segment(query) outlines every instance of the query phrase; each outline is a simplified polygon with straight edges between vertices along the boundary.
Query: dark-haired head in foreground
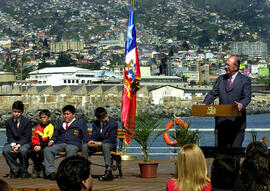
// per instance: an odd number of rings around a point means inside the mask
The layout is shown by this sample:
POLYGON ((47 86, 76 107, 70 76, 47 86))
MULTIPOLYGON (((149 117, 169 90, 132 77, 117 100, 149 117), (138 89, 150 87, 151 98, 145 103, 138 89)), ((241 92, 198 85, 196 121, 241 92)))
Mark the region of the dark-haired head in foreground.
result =
POLYGON ((268 148, 266 144, 262 142, 256 141, 257 142, 253 142, 248 145, 246 149, 246 158, 257 158, 258 156, 267 157, 269 152, 268 148))
POLYGON ((215 188, 222 189, 231 189, 234 187, 235 183, 236 180, 239 174, 239 165, 237 161, 232 157, 227 155, 220 155, 213 161, 211 169, 211 183, 214 190, 215 188))
POLYGON ((60 163, 57 171, 57 175, 56 180, 59 187, 61 191, 91 191, 92 189, 92 178, 90 172, 90 168, 91 162, 82 157, 76 156, 72 156, 66 158, 60 163))
POLYGON ((254 172, 244 179, 242 179, 242 184, 240 188, 240 191, 269 191, 270 189, 270 175, 268 173, 264 172, 254 172))

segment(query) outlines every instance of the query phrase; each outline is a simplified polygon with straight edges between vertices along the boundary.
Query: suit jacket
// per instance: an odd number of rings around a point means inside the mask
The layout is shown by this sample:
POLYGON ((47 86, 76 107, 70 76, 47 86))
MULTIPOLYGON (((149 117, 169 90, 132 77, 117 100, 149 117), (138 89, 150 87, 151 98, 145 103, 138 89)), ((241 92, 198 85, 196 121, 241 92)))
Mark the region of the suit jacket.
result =
POLYGON ((54 131, 54 133, 51 139, 52 140, 54 141, 54 144, 59 144, 63 143, 76 145, 77 146, 81 149, 82 145, 82 143, 86 144, 89 138, 88 129, 88 128, 85 122, 81 120, 75 119, 70 125, 66 131, 63 127, 63 123, 65 122, 60 122, 56 127, 54 131))
POLYGON ((15 126, 14 120, 13 117, 9 118, 5 123, 6 128, 7 140, 8 144, 14 143, 22 145, 25 144, 29 144, 31 143, 32 133, 32 124, 31 120, 23 116, 21 116, 21 118, 18 129, 15 126))
POLYGON ((98 120, 94 121, 92 127, 92 135, 90 138, 90 140, 97 141, 104 143, 111 143, 117 146, 117 135, 118 125, 115 121, 110 118, 107 124, 103 128, 101 133, 101 122, 98 120))
POLYGON ((242 111, 241 110, 242 114, 240 117, 216 117, 216 128, 218 128, 219 124, 226 120, 230 120, 231 121, 233 125, 237 126, 239 129, 244 130, 246 127, 246 108, 250 102, 251 100, 252 93, 251 92, 251 82, 250 78, 238 72, 232 84, 231 88, 229 88, 228 79, 228 75, 225 74, 218 77, 215 83, 213 88, 206 96, 203 102, 203 103, 207 104, 211 104, 218 96, 219 98, 219 104, 223 104, 234 105, 234 101, 240 102, 243 106, 242 111))

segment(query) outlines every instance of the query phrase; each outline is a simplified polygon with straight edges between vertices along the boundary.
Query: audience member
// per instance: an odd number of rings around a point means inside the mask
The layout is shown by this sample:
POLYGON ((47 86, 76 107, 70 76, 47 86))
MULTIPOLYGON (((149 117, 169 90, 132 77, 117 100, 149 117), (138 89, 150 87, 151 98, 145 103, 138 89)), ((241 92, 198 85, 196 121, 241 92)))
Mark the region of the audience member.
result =
POLYGON ((113 176, 111 167, 112 161, 110 151, 116 150, 117 142, 117 136, 118 124, 110 118, 109 117, 107 112, 105 108, 101 107, 97 107, 95 111, 95 115, 97 119, 98 120, 94 121, 92 131, 92 135, 87 143, 88 144, 83 145, 82 154, 84 158, 88 159, 88 155, 98 151, 102 151, 104 156, 105 164, 106 167, 105 174, 99 178, 99 180, 104 181, 113 180, 113 176))
POLYGON ((177 163, 177 167, 176 178, 171 180, 167 182, 167 185, 166 190, 169 191, 210 191, 212 188, 210 181, 210 180, 207 176, 207 170, 206 161, 204 155, 201 150, 197 145, 193 144, 188 144, 184 146, 183 146, 179 152, 178 151, 177 163))
POLYGON ((245 176, 251 173, 260 172, 268 172, 268 158, 269 152, 268 148, 266 144, 262 142, 253 142, 249 144, 246 149, 246 156, 241 165, 241 173, 244 177, 245 176))
POLYGON ((62 108, 64 122, 59 123, 56 127, 53 135, 49 142, 47 148, 46 146, 44 150, 45 172, 45 178, 53 180, 57 179, 56 178, 56 168, 54 164, 54 157, 57 153, 66 151, 66 157, 77 155, 77 153, 82 147, 82 143, 87 143, 89 136, 86 123, 83 121, 75 118, 75 107, 71 105, 67 105, 62 108))
POLYGON ((268 160, 269 162, 268 156, 269 152, 267 146, 262 142, 252 142, 247 146, 246 151, 246 156, 241 165, 240 170, 240 176, 237 184, 235 190, 243 189, 249 187, 246 185, 252 185, 248 182, 253 181, 254 182, 254 183, 252 187, 254 187, 254 189, 257 185, 263 184, 261 185, 265 184, 267 177, 264 177, 264 181, 255 182, 254 181, 255 181, 259 180, 263 173, 268 173, 268 160))
POLYGON ((218 155, 214 160, 212 164, 211 171, 211 177, 212 191, 229 191, 233 190, 236 181, 239 175, 239 167, 238 163, 234 157, 227 155, 218 155))
POLYGON ((28 151, 31 146, 32 128, 32 124, 31 120, 27 118, 22 115, 24 111, 24 104, 20 101, 15 101, 12 106, 12 117, 5 122, 7 138, 7 142, 3 148, 3 154, 10 169, 10 178, 16 178, 20 177, 23 178, 27 178, 31 176, 28 172, 28 151), (18 157, 20 162, 17 162, 18 157))
POLYGON ((250 174, 247 179, 243 180, 240 189, 240 191, 270 191, 270 175, 268 173, 264 172, 255 172, 250 174))
POLYGON ((262 142, 256 141, 257 142, 253 142, 248 145, 246 149, 246 158, 253 158, 259 155, 264 157, 267 156, 268 156, 269 150, 266 144, 262 142))
POLYGON ((92 191, 92 179, 91 172, 90 168, 91 162, 82 157, 76 156, 72 156, 66 158, 60 163, 57 171, 56 180, 59 187, 61 191, 92 191))
POLYGON ((39 113, 40 119, 40 124, 36 126, 32 140, 32 147, 30 150, 30 156, 34 164, 33 168, 32 177, 33 178, 35 178, 42 177, 45 172, 44 171, 44 165, 42 164, 44 159, 44 148, 49 145, 48 144, 49 140, 52 136, 54 131, 54 127, 50 122, 50 111, 46 109, 44 109, 39 113))

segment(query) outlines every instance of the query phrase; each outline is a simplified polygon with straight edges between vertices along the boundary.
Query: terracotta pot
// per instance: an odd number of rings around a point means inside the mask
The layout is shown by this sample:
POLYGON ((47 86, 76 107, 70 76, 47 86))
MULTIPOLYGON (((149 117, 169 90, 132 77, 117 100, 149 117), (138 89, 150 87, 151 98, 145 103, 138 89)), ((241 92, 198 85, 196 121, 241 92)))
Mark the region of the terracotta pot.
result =
POLYGON ((141 176, 143 178, 154 178, 156 177, 158 164, 157 162, 143 162, 139 163, 139 164, 141 176))

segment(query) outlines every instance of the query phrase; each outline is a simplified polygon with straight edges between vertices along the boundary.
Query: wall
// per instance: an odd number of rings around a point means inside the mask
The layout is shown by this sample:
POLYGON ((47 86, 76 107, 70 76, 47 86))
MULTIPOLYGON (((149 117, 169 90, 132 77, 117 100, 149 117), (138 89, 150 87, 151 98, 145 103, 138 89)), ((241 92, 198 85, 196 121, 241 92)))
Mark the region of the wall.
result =
MULTIPOLYGON (((63 96, 59 95, 53 96, 55 95, 45 96, 34 95, 32 96, 0 96, 0 110, 4 110, 6 111, 10 110, 12 105, 14 101, 21 100, 25 104, 25 108, 26 110, 31 109, 40 109, 45 108, 50 109, 61 108, 65 105, 70 104, 74 105, 75 107, 94 106, 118 105, 121 105, 122 101, 122 97, 118 96, 79 96, 75 95, 73 96, 63 96)), ((144 103, 148 102, 149 98, 147 97, 138 98, 140 97, 137 98, 137 103, 144 103)))

